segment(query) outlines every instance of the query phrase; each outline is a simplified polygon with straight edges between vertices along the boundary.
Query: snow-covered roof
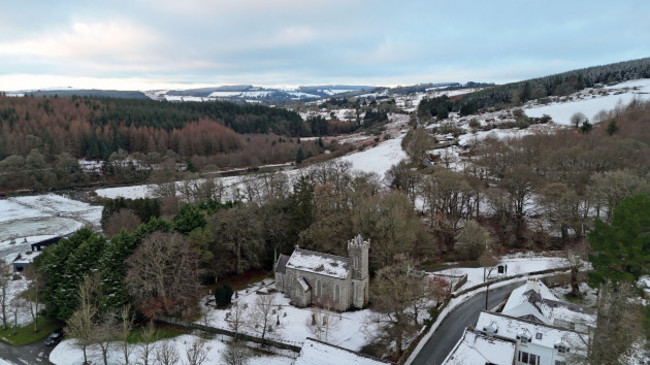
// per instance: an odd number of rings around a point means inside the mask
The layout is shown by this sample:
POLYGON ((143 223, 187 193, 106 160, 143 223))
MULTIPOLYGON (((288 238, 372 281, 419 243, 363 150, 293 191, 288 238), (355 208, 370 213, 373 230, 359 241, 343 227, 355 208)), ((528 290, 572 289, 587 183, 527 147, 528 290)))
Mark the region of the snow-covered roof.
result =
POLYGON ((574 351, 581 349, 585 349, 589 336, 570 330, 543 324, 492 312, 483 311, 479 316, 476 326, 477 331, 481 331, 490 326, 497 329, 497 335, 508 339, 515 340, 523 333, 530 337, 531 343, 553 349, 555 344, 561 341, 569 346, 574 351))
POLYGON ((384 365, 390 363, 363 355, 340 347, 327 344, 314 339, 308 338, 303 345, 300 353, 294 363, 294 365, 355 365, 384 365))
POLYGON ((569 303, 562 302, 540 281, 536 279, 529 279, 527 283, 516 289, 512 292, 502 311, 505 315, 527 319, 535 318, 539 322, 564 327, 573 326, 569 329, 575 328, 583 332, 589 327, 595 326, 596 315, 592 310, 569 303))
POLYGON ((31 264, 37 256, 38 256, 43 252, 41 251, 26 251, 22 253, 21 253, 13 260, 13 264, 26 265, 31 264))
POLYGON ((543 299, 559 301, 559 298, 553 294, 547 286, 537 279, 528 279, 526 283, 512 291, 502 311, 506 314, 511 309, 521 304, 529 301, 529 295, 526 294, 532 291, 536 293, 543 299))
POLYGON ((350 259, 348 258, 296 248, 286 264, 286 267, 308 272, 339 278, 345 278, 348 276, 349 270, 350 259))
POLYGON ((496 336, 492 336, 472 331, 466 329, 463 335, 443 363, 443 365, 471 365, 492 363, 493 364, 511 364, 515 357, 516 345, 516 341, 496 336))

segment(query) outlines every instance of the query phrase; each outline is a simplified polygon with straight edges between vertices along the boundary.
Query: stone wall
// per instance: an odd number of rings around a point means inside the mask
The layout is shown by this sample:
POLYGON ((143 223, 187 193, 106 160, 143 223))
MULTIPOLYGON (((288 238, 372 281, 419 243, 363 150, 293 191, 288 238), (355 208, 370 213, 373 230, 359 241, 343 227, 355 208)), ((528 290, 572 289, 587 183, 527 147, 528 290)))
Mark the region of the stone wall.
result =
POLYGON ((300 305, 304 297, 304 291, 298 281, 298 277, 303 277, 311 287, 311 303, 323 303, 328 299, 332 300, 335 304, 333 309, 340 311, 344 311, 348 309, 352 306, 352 296, 349 278, 341 279, 310 272, 297 271, 288 267, 285 279, 285 292, 296 305, 300 305), (338 285, 338 294, 336 288, 338 285))

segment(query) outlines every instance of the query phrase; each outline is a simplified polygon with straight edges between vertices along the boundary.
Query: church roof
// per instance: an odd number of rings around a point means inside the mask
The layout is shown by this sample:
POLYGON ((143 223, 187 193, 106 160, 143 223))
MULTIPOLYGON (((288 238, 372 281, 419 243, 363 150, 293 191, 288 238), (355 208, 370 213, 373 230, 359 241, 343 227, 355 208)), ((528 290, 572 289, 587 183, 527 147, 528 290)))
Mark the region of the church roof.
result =
MULTIPOLYGON (((343 257, 328 254, 302 249, 295 249, 285 266, 291 268, 307 272, 311 272, 337 278, 346 278, 348 275, 350 263, 350 259, 343 257)), ((279 263, 278 266, 277 271, 281 265, 279 263)))
POLYGON ((281 274, 285 274, 286 272, 286 265, 289 260, 290 256, 282 254, 279 258, 278 261, 275 271, 281 273, 281 274))

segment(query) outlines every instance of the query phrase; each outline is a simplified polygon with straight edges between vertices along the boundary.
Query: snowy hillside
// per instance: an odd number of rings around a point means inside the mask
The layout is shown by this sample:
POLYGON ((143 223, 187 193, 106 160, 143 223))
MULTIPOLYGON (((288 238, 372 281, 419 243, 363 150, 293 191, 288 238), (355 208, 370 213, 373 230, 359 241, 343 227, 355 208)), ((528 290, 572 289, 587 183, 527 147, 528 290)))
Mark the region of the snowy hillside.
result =
POLYGON ((524 109, 526 114, 530 117, 540 117, 545 114, 551 116, 554 122, 558 124, 569 125, 571 116, 579 112, 584 113, 592 123, 599 121, 596 117, 599 112, 613 110, 619 105, 625 106, 635 99, 646 101, 650 99, 650 79, 639 79, 597 89, 586 89, 582 91, 571 95, 567 98, 555 98, 555 101, 547 105, 534 105, 524 109))

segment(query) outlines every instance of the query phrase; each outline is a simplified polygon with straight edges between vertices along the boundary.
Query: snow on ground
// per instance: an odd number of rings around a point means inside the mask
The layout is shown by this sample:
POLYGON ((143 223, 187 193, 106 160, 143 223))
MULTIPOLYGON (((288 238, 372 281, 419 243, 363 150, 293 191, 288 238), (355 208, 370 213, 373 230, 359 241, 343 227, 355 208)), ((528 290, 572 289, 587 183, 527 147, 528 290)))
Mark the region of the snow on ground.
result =
MULTIPOLYGON (((8 321, 12 326, 14 322, 14 315, 12 309, 12 303, 14 299, 28 288, 30 284, 30 281, 26 280, 22 275, 18 275, 18 280, 10 280, 9 285, 7 292, 7 296, 6 300, 9 305, 7 311, 8 321)), ((17 321, 18 327, 32 322, 29 310, 26 306, 21 306, 18 312, 17 321)), ((2 260, 0 258, 0 264, 2 264, 2 260)))
POLYGON ((570 95, 575 100, 566 102, 554 102, 548 105, 536 106, 525 109, 525 113, 530 117, 540 117, 545 114, 550 115, 555 123, 567 125, 570 125, 571 116, 578 112, 584 113, 592 123, 597 122, 594 117, 601 111, 607 111, 615 109, 619 104, 625 106, 635 99, 644 100, 650 100, 650 79, 640 79, 606 87, 602 89, 590 89, 570 95), (599 90, 608 94, 606 95, 600 95, 599 90), (588 93, 592 90, 596 93, 588 93))
MULTIPOLYGON (((579 284, 579 289, 583 296, 577 304, 587 307, 592 307, 596 305, 597 301, 597 289, 589 287, 585 282, 579 284)), ((550 289, 561 301, 566 302, 575 302, 575 299, 567 296, 571 291, 571 287, 568 285, 564 286, 559 286, 550 289)))
POLYGON ((8 254, 13 254, 17 251, 30 249, 29 244, 44 239, 73 232, 86 225, 99 228, 103 206, 95 206, 59 195, 48 194, 43 195, 16 197, 0 200, 0 257, 4 257, 8 254))
POLYGON ((379 144, 374 147, 368 148, 361 152, 341 157, 340 160, 351 162, 353 170, 359 170, 365 172, 374 173, 378 174, 381 179, 391 166, 398 163, 402 160, 408 157, 401 147, 402 135, 379 144))
POLYGON ((14 365, 14 364, 0 358, 0 365, 14 365))
MULTIPOLYGON (((536 256, 532 253, 514 256, 503 256, 498 264, 507 265, 507 274, 498 274, 496 269, 493 270, 489 278, 493 279, 540 271, 548 269, 565 267, 569 264, 565 257, 552 257, 536 256)), ((453 275, 458 276, 468 274, 468 281, 461 288, 457 288, 456 291, 462 290, 484 283, 483 277, 485 268, 479 267, 477 268, 452 268, 434 272, 438 274, 453 275)))
MULTIPOLYGON (((316 337, 309 330, 306 325, 311 319, 312 311, 308 308, 298 308, 289 304, 289 299, 280 292, 273 292, 269 294, 257 294, 257 291, 263 288, 269 289, 274 287, 273 280, 266 279, 262 282, 256 283, 247 289, 238 291, 237 297, 233 297, 233 303, 237 303, 248 311, 255 306, 256 298, 260 295, 272 295, 276 313, 273 322, 273 331, 266 334, 269 338, 296 345, 301 346, 307 337, 316 337), (279 328, 275 325, 278 319, 280 323, 279 328)), ((368 315, 372 313, 369 309, 341 313, 338 328, 328 335, 328 343, 355 351, 358 351, 369 342, 364 333, 363 327, 368 315)), ((217 309, 205 303, 214 297, 210 296, 203 299, 202 309, 203 317, 197 323, 214 327, 229 329, 226 319, 227 309, 217 309)), ((248 327, 241 332, 259 336, 248 327)), ((340 314, 336 313, 332 315, 338 318, 340 314)))
MULTIPOLYGON (((403 136, 400 131, 408 122, 408 117, 400 114, 390 115, 391 123, 387 124, 387 133, 394 137, 368 148, 361 152, 357 152, 338 158, 337 160, 351 162, 353 170, 357 170, 370 173, 377 173, 381 179, 391 166, 408 157, 401 147, 401 143, 403 136)), ((120 197, 132 199, 153 197, 155 185, 151 184, 99 189, 95 190, 98 196, 110 199, 115 199, 120 197)), ((230 195, 234 194, 232 190, 243 190, 242 182, 256 175, 246 175, 243 176, 219 177, 214 180, 221 182, 226 189, 230 191, 230 195)), ((356 134, 347 136, 341 140, 347 142, 373 140, 374 136, 356 134)), ((309 171, 314 166, 310 166, 305 168, 286 171, 284 172, 291 179, 309 171)), ((183 181, 176 182, 178 188, 182 187, 183 181)), ((233 196, 225 197, 226 201, 233 196)))
MULTIPOLYGON (((49 360, 56 365, 79 365, 83 363, 83 354, 81 350, 74 346, 74 340, 65 340, 58 345, 50 354, 49 360)), ((178 352, 182 363, 185 363, 187 350, 194 341, 200 338, 194 335, 183 335, 175 338, 157 341, 154 346, 159 346, 166 342, 172 343, 178 352)), ((227 347, 226 343, 216 339, 210 339, 205 342, 206 348, 209 348, 207 355, 207 361, 203 364, 208 365, 224 364, 220 357, 227 347)), ((250 359, 248 365, 290 365, 294 360, 290 358, 281 356, 265 355, 263 356, 255 356, 250 359)), ((122 364, 124 359, 120 349, 116 347, 120 344, 116 344, 109 350, 108 357, 108 364, 122 364)), ((88 355, 89 361, 93 364, 99 364, 103 363, 101 352, 98 346, 91 346, 88 351, 88 355)), ((131 346, 133 350, 129 359, 131 363, 139 363, 140 357, 139 346, 136 344, 131 346)), ((153 363, 154 355, 150 353, 149 363, 153 363)))

